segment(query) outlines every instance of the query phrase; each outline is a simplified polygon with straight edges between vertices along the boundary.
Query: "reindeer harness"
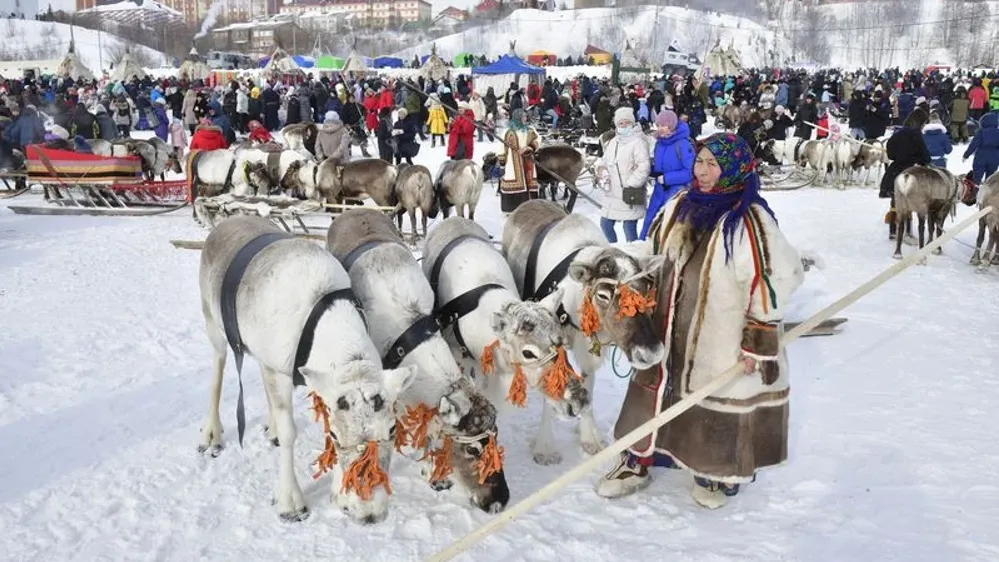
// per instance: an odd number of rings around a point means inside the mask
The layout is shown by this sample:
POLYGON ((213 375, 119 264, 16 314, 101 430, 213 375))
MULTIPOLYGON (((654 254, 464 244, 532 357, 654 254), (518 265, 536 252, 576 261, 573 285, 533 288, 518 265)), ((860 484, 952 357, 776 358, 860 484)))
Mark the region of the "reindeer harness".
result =
MULTIPOLYGON (((244 392, 241 376, 242 365, 244 354, 249 351, 240 336, 237 315, 237 294, 243 275, 255 256, 262 250, 276 241, 295 238, 290 234, 283 232, 269 232, 257 236, 240 248, 225 271, 220 292, 220 307, 224 333, 235 358, 239 385, 236 414, 239 442, 241 447, 245 430, 244 392)), ((304 325, 299 339, 292 371, 292 376, 295 386, 304 386, 306 382, 298 370, 308 362, 313 344, 315 328, 323 314, 337 301, 347 301, 354 305, 363 319, 363 309, 350 288, 345 288, 332 291, 321 296, 312 309, 304 325)))
POLYGON ((471 354, 460 331, 458 320, 478 308, 481 298, 488 292, 495 289, 503 289, 503 285, 496 283, 488 283, 469 290, 456 297, 443 305, 439 305, 437 290, 441 269, 446 257, 453 249, 466 240, 483 240, 475 235, 462 235, 449 242, 441 251, 431 269, 430 284, 435 294, 434 310, 437 321, 441 329, 451 326, 462 355, 467 358, 472 358, 471 354))
MULTIPOLYGON (((526 263, 523 290, 521 295, 523 299, 537 302, 542 300, 556 290, 560 282, 567 276, 571 263, 583 248, 587 248, 589 244, 581 246, 571 252, 551 270, 541 283, 535 286, 535 279, 537 275, 537 262, 541 246, 547 235, 552 229, 560 223, 562 219, 558 219, 542 228, 533 241, 526 263)), ((561 302, 557 308, 556 315, 559 321, 563 326, 568 325, 578 329, 572 321, 569 314, 561 302)))
MULTIPOLYGON (((397 368, 407 355, 440 331, 440 327, 435 317, 431 315, 418 317, 393 343, 382 358, 383 367, 387 369, 397 368)), ((342 261, 343 267, 349 272, 352 266, 363 254, 372 249, 383 244, 397 244, 401 247, 406 247, 400 242, 370 241, 356 247, 347 254, 342 261)))

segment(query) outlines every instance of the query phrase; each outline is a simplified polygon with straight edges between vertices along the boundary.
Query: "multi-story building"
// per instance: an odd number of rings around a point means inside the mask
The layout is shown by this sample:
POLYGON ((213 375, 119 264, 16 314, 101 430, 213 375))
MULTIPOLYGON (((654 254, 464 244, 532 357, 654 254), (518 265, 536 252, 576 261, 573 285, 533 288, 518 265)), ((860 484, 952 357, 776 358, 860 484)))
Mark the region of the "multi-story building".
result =
POLYGON ((247 23, 237 23, 222 27, 216 28, 211 31, 214 49, 221 51, 239 52, 244 54, 265 56, 270 54, 276 44, 280 43, 288 52, 295 52, 303 46, 299 41, 305 40, 305 32, 295 23, 291 21, 255 21, 247 23))
POLYGON ((370 27, 393 27, 408 23, 421 22, 429 22, 432 18, 432 5, 425 0, 373 0, 369 1, 347 0, 329 0, 321 1, 310 0, 281 5, 279 9, 280 13, 296 13, 300 14, 313 13, 320 13, 328 10, 332 10, 340 13, 346 12, 348 18, 360 25, 370 27))

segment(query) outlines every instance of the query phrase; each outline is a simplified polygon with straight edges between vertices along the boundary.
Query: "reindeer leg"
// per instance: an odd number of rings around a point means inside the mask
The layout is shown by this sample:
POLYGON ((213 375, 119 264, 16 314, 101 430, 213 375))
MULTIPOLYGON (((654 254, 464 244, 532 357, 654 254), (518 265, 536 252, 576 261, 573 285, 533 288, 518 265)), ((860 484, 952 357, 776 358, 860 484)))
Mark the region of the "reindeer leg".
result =
POLYGON ((421 218, 423 234, 424 239, 427 237, 428 233, 427 234, 428 226, 428 217, 426 212, 421 212, 421 218))
POLYGON ((209 452, 212 457, 217 457, 223 449, 222 436, 223 431, 219 411, 220 399, 227 353, 227 341, 221 327, 212 319, 209 304, 203 301, 202 308, 204 314, 207 333, 214 352, 213 361, 213 379, 210 396, 209 410, 201 430, 202 442, 197 448, 200 453, 209 452))
POLYGON ((415 245, 418 238, 417 226, 416 217, 416 213, 415 208, 408 211, 409 219, 411 227, 413 244, 415 245))
POLYGON ((468 219, 474 221, 475 210, 475 206, 469 203, 468 205, 467 203, 468 211, 468 219))
POLYGON ((904 213, 898 212, 896 219, 896 234, 895 238, 896 246, 893 258, 898 260, 902 259, 902 254, 901 249, 904 233, 906 218, 904 213))
MULTIPOLYGON (((925 245, 926 216, 922 214, 918 214, 918 246, 919 250, 923 249, 925 245)), ((925 257, 918 261, 919 265, 926 265, 926 259, 925 257)))
MULTIPOLYGON (((580 412, 578 428, 579 432, 579 444, 586 454, 594 455, 601 451, 605 446, 602 434, 595 420, 593 408, 594 396, 595 375, 600 365, 603 361, 603 357, 595 357, 584 348, 583 353, 574 353, 574 357, 584 378, 584 385, 591 399, 590 405, 580 412)), ((574 346, 574 350, 579 349, 579 346, 574 346)))
POLYGON ((537 434, 531 446, 532 457, 535 463, 542 465, 550 465, 562 463, 562 456, 556 451, 555 442, 552 426, 552 422, 554 415, 551 407, 545 401, 542 408, 542 416, 537 434))
POLYGON ((986 234, 986 226, 985 217, 979 219, 979 225, 975 249, 970 261, 970 265, 977 266, 981 264, 981 250, 986 234))
MULTIPOLYGON (((275 408, 269 392, 265 392, 268 408, 268 421, 264 428, 266 436, 271 445, 275 447, 280 447, 280 440, 277 434, 277 425, 275 419, 275 408)), ((264 371, 264 366, 258 363, 259 368, 262 374, 264 371)))
MULTIPOLYGON (((941 211, 941 216, 937 217, 930 226, 929 232, 928 243, 932 243, 934 239, 942 236, 943 230, 942 226, 946 218, 946 212, 941 211)), ((933 255, 942 255, 942 245, 933 250, 933 255)))
POLYGON ((279 470, 275 502, 281 519, 288 522, 299 522, 308 517, 308 509, 294 471, 294 445, 297 435, 297 429, 293 418, 292 399, 294 389, 292 376, 288 373, 280 373, 262 365, 262 375, 272 408, 279 441, 279 470))

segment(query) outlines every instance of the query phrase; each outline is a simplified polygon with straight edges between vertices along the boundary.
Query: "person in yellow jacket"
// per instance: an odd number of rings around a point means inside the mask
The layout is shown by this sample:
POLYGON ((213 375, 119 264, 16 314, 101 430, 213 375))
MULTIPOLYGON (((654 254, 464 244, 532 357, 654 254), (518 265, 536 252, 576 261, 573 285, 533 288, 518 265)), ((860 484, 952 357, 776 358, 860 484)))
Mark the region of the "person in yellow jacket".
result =
POLYGON ((427 121, 429 128, 432 142, 431 146, 434 147, 439 138, 442 146, 446 146, 445 135, 447 131, 448 119, 447 115, 443 107, 440 103, 432 103, 430 107, 429 113, 427 121))

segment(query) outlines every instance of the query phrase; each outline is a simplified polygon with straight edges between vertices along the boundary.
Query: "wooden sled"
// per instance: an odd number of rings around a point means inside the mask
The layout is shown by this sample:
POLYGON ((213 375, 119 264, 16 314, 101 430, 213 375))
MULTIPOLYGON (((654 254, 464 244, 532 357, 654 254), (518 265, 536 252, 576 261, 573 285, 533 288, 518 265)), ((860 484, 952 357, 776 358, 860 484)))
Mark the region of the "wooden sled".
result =
MULTIPOLYGON (((812 329, 801 337, 829 336, 838 334, 842 331, 838 327, 849 320, 844 317, 836 317, 824 321, 812 329)), ((789 330, 799 325, 801 322, 784 322, 785 330, 789 330)))
POLYGON ((153 207, 148 206, 110 207, 86 206, 25 206, 13 205, 6 207, 16 214, 29 215, 70 216, 104 216, 127 217, 152 216, 173 212, 187 206, 187 202, 172 207, 164 208, 159 206, 153 207))
MULTIPOLYGON (((227 194, 210 197, 199 197, 194 203, 197 217, 210 228, 214 228, 219 221, 230 216, 243 215, 255 215, 267 218, 289 233, 310 235, 317 231, 325 233, 331 221, 345 210, 358 207, 350 204, 332 204, 309 200, 303 200, 283 195, 263 196, 240 196, 227 194), (305 218, 323 221, 326 224, 306 224, 305 218)), ((387 213, 395 213, 395 207, 365 206, 387 213)))

